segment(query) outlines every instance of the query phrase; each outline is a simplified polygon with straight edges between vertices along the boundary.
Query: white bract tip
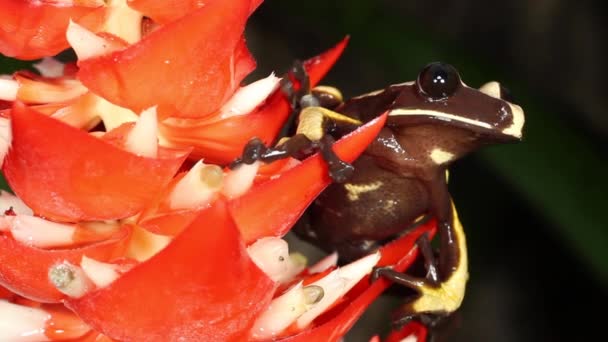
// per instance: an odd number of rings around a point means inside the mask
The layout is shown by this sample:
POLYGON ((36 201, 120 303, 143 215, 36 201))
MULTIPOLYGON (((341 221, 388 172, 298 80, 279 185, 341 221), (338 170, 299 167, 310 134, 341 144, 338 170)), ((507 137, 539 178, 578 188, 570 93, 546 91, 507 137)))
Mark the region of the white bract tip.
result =
POLYGON ((156 107, 152 107, 145 110, 140 114, 139 118, 127 137, 125 144, 125 148, 136 155, 151 158, 156 158, 158 153, 158 128, 156 107))
POLYGON ((321 300, 324 295, 323 291, 320 287, 314 286, 303 287, 301 282, 300 282, 278 297, 273 299, 266 311, 261 314, 256 321, 251 331, 251 337, 256 340, 267 340, 277 336, 293 323, 313 305, 321 300))
POLYGON ((140 262, 147 260, 165 248, 171 241, 172 237, 163 235, 155 234, 137 226, 135 226, 132 233, 126 257, 132 258, 140 262))
POLYGON ((15 214, 28 215, 33 215, 33 211, 18 197, 6 191, 2 190, 0 192, 0 214, 2 214, 7 210, 11 209, 15 214))
POLYGON ((223 106, 220 111, 220 115, 221 119, 233 116, 248 114, 265 101, 268 97, 277 87, 281 79, 276 77, 273 72, 271 75, 263 79, 254 82, 244 87, 239 88, 234 94, 223 106))
POLYGON ((18 89, 19 91, 19 86, 18 82, 12 79, 0 78, 0 100, 9 101, 15 101, 17 97, 18 89))
POLYGON ((291 264, 289 257, 288 245, 286 241, 280 238, 274 237, 266 237, 258 240, 247 248, 248 254, 253 261, 268 277, 277 282, 283 279, 284 275, 289 272, 291 264))
POLYGON ((239 197, 247 192, 253 184, 256 175, 260 165, 257 161, 252 164, 241 164, 234 169, 227 172, 222 190, 223 194, 230 199, 239 197))
POLYGON ((45 329, 46 321, 51 318, 50 314, 38 308, 33 308, 15 304, 0 299, 0 341, 25 342, 49 341, 45 334, 45 329))
POLYGON ((118 266, 113 264, 105 263, 98 261, 94 259, 83 256, 81 262, 81 267, 84 272, 89 279, 99 288, 104 287, 110 284, 114 281, 119 277, 118 266))
POLYGON ((380 253, 376 252, 335 270, 323 278, 311 284, 322 287, 324 291, 324 297, 315 305, 297 320, 297 324, 299 328, 304 328, 309 325, 312 321, 328 309, 334 303, 343 296, 365 276, 371 272, 380 259, 380 253))
POLYGON ((220 191, 224 182, 224 176, 223 171, 220 166, 209 164, 205 164, 200 159, 188 172, 182 179, 177 182, 169 197, 169 204, 172 209, 193 209, 201 207, 211 202, 220 191))
POLYGON ((139 118, 136 113, 126 108, 114 104, 96 95, 93 95, 93 104, 89 108, 90 110, 94 110, 96 114, 100 117, 103 122, 107 132, 125 123, 132 122, 137 122, 139 118))
POLYGON ((99 36, 80 25, 70 20, 67 30, 66 35, 67 40, 75 52, 79 60, 85 60, 91 58, 108 54, 117 50, 117 46, 111 42, 99 36))
POLYGON ((72 298, 77 298, 81 297, 94 288, 94 286, 80 267, 73 265, 66 261, 49 268, 48 277, 51 283, 62 293, 72 298))
POLYGON ((106 4, 107 0, 48 0, 44 1, 44 2, 52 4, 58 6, 73 6, 75 5, 87 7, 96 7, 101 6, 106 4))
POLYGON ((0 168, 3 164, 3 162, 6 155, 7 154, 12 142, 12 135, 10 123, 10 120, 6 118, 0 117, 0 168))
POLYGON ((300 253, 290 253, 289 255, 287 271, 285 272, 279 277, 277 279, 278 282, 284 284, 291 282, 296 276, 306 269, 307 264, 307 260, 305 256, 300 253))
POLYGON ((110 33, 121 38, 132 45, 141 39, 141 26, 143 14, 132 8, 128 5, 127 0, 116 0, 112 1, 106 1, 106 11, 103 25, 101 31, 110 33))
POLYGON ((338 253, 336 252, 331 253, 333 254, 328 255, 312 266, 308 269, 311 274, 318 273, 322 272, 328 269, 337 265, 338 259, 338 253))
POLYGON ((416 336, 414 335, 410 335, 406 337, 399 341, 402 342, 417 342, 418 340, 416 336))
POLYGON ((28 245, 40 248, 50 248, 68 246, 74 244, 74 235, 76 228, 74 225, 64 224, 48 221, 38 217, 27 215, 17 215, 13 216, 5 216, 5 220, 9 223, 11 234, 15 240, 28 245))
POLYGON ((63 63, 52 57, 45 57, 39 62, 33 64, 33 67, 40 72, 41 75, 45 77, 53 78, 62 76, 64 73, 65 66, 63 63))

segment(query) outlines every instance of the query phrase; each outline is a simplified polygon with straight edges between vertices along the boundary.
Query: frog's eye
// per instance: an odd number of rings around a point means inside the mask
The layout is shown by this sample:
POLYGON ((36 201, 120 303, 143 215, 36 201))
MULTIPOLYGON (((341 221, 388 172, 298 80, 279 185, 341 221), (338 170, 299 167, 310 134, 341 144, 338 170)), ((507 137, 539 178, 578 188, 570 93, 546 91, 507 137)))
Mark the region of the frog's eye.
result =
POLYGON ((460 76, 455 68, 448 64, 437 62, 427 65, 419 74, 416 82, 420 93, 432 100, 439 100, 444 99, 452 95, 461 84, 460 76))

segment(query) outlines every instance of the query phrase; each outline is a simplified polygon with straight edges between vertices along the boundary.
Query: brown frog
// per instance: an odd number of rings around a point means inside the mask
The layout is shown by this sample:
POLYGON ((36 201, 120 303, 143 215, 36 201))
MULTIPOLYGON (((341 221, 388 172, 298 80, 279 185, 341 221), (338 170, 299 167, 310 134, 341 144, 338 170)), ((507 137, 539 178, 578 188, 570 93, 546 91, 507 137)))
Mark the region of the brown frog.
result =
MULTIPOLYGON (((267 148, 254 139, 245 149, 242 161, 249 163, 259 159, 267 161, 288 156, 309 148, 319 148, 330 166, 330 174, 335 181, 315 201, 308 210, 307 219, 295 230, 298 235, 328 251, 337 250, 342 260, 348 261, 367 254, 398 235, 426 215, 437 218, 440 247, 437 261, 426 234, 417 243, 424 257, 427 273, 426 278, 420 279, 385 268, 374 269, 372 279, 382 276, 417 290, 420 296, 402 308, 398 320, 405 321, 415 315, 421 317, 449 314, 458 308, 464 295, 465 284, 468 277, 465 236, 454 210, 447 186, 447 168, 454 161, 484 145, 521 140, 525 115, 520 107, 510 102, 507 92, 496 82, 487 83, 479 89, 470 88, 463 83, 456 69, 450 65, 442 63, 431 63, 422 69, 415 81, 395 85, 341 102, 341 94, 332 88, 320 88, 299 94, 287 89, 297 107, 301 107, 297 134, 273 148, 267 148), (338 160, 331 150, 333 139, 388 111, 387 123, 375 140, 352 166, 338 160)), ((295 71, 296 78, 302 77, 302 71, 295 71)))

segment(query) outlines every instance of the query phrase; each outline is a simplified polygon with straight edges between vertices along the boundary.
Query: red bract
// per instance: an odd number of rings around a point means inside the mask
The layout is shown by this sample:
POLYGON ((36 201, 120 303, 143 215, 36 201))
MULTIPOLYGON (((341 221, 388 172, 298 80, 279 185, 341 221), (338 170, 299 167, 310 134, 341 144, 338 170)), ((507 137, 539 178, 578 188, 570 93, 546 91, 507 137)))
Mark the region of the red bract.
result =
MULTIPOLYGON (((260 184, 252 189, 246 194, 230 203, 230 209, 245 241, 250 243, 264 236, 281 236, 285 235, 316 196, 331 183, 326 165, 319 154, 282 173, 278 178, 260 184), (283 189, 290 189, 290 191, 283 191, 283 189)), ((375 137, 384 125, 387 116, 384 114, 340 140, 334 146, 335 153, 342 159, 349 162, 357 158, 375 137)))
POLYGON ((65 261, 78 265, 83 255, 102 261, 107 261, 124 254, 131 231, 126 227, 111 238, 105 241, 73 249, 42 249, 26 245, 14 240, 9 234, 0 233, 0 285, 1 285, 24 297, 41 302, 59 302, 66 297, 57 290, 55 286, 49 281, 48 274, 50 268, 65 261))
POLYGON ((160 149, 158 159, 140 157, 107 143, 84 132, 36 112, 22 104, 16 103, 11 112, 12 141, 11 148, 4 162, 3 171, 8 183, 18 196, 39 215, 59 221, 100 220, 116 219, 130 216, 142 210, 171 179, 187 156, 187 151, 160 149))
POLYGON ((227 0, 212 2, 175 21, 161 27, 124 50, 78 62, 80 69, 78 76, 90 90, 112 102, 137 112, 156 105, 161 116, 173 115, 187 117, 199 117, 213 113, 234 91, 243 77, 253 69, 254 63, 241 38, 249 11, 249 1, 227 0))
POLYGON ((69 47, 65 35, 66 29, 70 19, 78 22, 82 25, 92 29, 98 26, 104 14, 103 8, 80 6, 70 6, 49 4, 42 1, 20 0, 0 0, 0 53, 7 56, 28 60, 54 55, 69 47))
MULTIPOLYGON (((334 308, 315 321, 319 326, 286 339, 283 341, 296 342, 324 342, 337 341, 345 335, 365 311, 368 306, 391 284, 388 280, 382 278, 370 285, 368 279, 363 279, 347 296, 343 303, 334 308)), ((433 235, 436 230, 436 221, 430 221, 395 241, 385 246, 381 250, 382 257, 377 266, 391 266, 398 271, 403 271, 409 267, 417 256, 416 241, 421 235, 427 232, 433 235)))
MULTIPOLYGON (((13 100, 12 107, 0 102, 0 140, 3 155, 9 149, 2 165, 3 174, 19 198, 3 192, 0 196, 4 216, 0 228, 0 299, 4 312, 20 312, 20 320, 35 310, 38 320, 22 330, 33 328, 44 339, 90 341, 242 341, 270 337, 292 341, 335 341, 344 336, 373 300, 390 285, 384 278, 370 285, 366 276, 374 266, 391 266, 403 272, 416 257, 415 240, 424 232, 435 233, 434 223, 423 224, 376 253, 345 267, 336 267, 337 256, 308 269, 290 253, 283 237, 322 190, 331 183, 326 164, 318 154, 301 161, 291 158, 268 164, 261 163, 230 170, 223 166, 240 156, 246 143, 255 136, 271 146, 292 110, 274 75, 242 88, 240 83, 256 66, 243 37, 246 20, 263 0, 118 0, 109 2, 89 1, 0 1, 0 52, 22 58, 37 58, 66 48, 66 27, 70 18, 80 25, 69 25, 68 37, 79 59, 78 66, 64 66, 48 59, 39 67, 43 77, 20 73, 3 82, 2 99, 13 100), (101 121, 108 132, 87 133, 101 121), (184 162, 187 157, 204 159, 196 163, 184 162), (36 111, 22 102, 38 105, 36 111), (104 4, 94 8, 81 4, 104 4), (68 225, 53 222, 76 222, 68 225)), ((386 113, 338 140, 333 149, 341 159, 351 163, 364 151, 387 121, 386 113)), ((348 37, 328 51, 303 63, 314 87, 338 59, 348 41, 348 37)), ((23 335, 19 328, 0 338, 12 340, 23 335)), ((295 90, 301 87, 300 81, 289 74, 295 90)))
POLYGON ((244 247, 236 227, 230 218, 224 203, 220 201, 205 211, 168 246, 149 260, 137 266, 107 287, 90 293, 79 299, 68 300, 67 305, 90 325, 112 338, 127 341, 178 341, 243 340, 256 317, 268 304, 274 291, 275 284, 253 264, 244 247))
POLYGON ((391 332, 383 342, 399 342, 408 337, 412 335, 416 337, 416 341, 422 342, 426 341, 427 331, 426 327, 420 323, 415 321, 412 321, 402 328, 398 330, 391 332))
MULTIPOLYGON (((328 175, 327 167, 320 155, 316 155, 283 172, 277 173, 270 179, 253 186, 247 193, 228 202, 229 209, 247 245, 260 238, 268 236, 281 236, 285 235, 312 201, 331 181, 328 175), (286 188, 290 188, 289 193, 281 190, 286 188)), ((202 209, 182 210, 171 210, 160 204, 154 210, 144 211, 140 218, 139 223, 147 229, 156 233, 171 235, 177 235, 197 214, 202 209)), ((350 162, 357 158, 376 136, 386 121, 385 114, 339 140, 334 147, 336 154, 344 160, 350 162)), ((173 182, 179 181, 179 175, 173 182)), ((283 165, 283 160, 277 162, 283 165)))
MULTIPOLYGON (((291 110, 290 106, 284 95, 280 91, 276 91, 260 108, 249 114, 230 117, 226 119, 211 121, 207 118, 171 121, 164 121, 160 123, 159 128, 165 138, 176 146, 190 146, 194 148, 192 157, 203 158, 210 162, 225 164, 233 160, 240 155, 245 144, 254 136, 259 138, 267 144, 271 144, 284 124, 291 110)), ((304 62, 304 66, 310 77, 311 86, 316 85, 335 63, 342 53, 348 41, 348 36, 335 46, 327 51, 304 62)))
POLYGON ((2 286, 0 286, 0 299, 2 299, 6 300, 11 299, 14 295, 14 293, 2 286))
MULTIPOLYGON (((214 0, 201 1, 199 0, 172 0, 168 1, 148 0, 128 0, 129 6, 143 13, 147 16, 151 18, 156 22, 162 24, 167 23, 183 16, 196 9, 200 8, 213 2, 214 0)), ((262 2, 264 0, 251 0, 250 9, 250 13, 254 11, 262 2)), ((249 2, 249 0, 241 0, 245 3, 249 2)))

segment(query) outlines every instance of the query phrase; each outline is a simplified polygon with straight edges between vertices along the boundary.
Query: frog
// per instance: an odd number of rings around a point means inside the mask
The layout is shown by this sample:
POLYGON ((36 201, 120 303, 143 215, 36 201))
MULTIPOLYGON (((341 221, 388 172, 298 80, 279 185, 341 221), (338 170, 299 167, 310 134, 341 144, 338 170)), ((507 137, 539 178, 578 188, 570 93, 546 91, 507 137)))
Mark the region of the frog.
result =
MULTIPOLYGON (((444 62, 433 62, 423 67, 414 81, 396 84, 343 101, 342 95, 336 88, 326 87, 294 91, 291 82, 286 82, 284 89, 299 117, 296 133, 272 149, 253 139, 244 150, 243 157, 237 162, 270 161, 306 151, 319 150, 328 164, 333 183, 316 198, 294 230, 298 236, 329 252, 337 251, 342 261, 347 262, 371 253, 428 217, 436 219, 439 238, 438 256, 434 251, 428 234, 423 234, 416 243, 423 257, 426 275, 420 278, 385 267, 374 268, 371 277, 372 281, 382 277, 415 290, 417 297, 409 301, 396 312, 394 323, 400 325, 416 317, 429 324, 456 311, 462 302, 468 277, 466 238, 447 187, 448 169, 452 163, 486 145, 515 142, 522 140, 525 119, 523 109, 513 102, 508 90, 495 81, 488 82, 477 89, 465 85, 455 67, 444 62), (388 114, 385 125, 375 139, 352 165, 339 160, 330 147, 336 139, 384 113, 388 114)), ((296 79, 306 79, 305 71, 297 67, 292 71, 296 79)))

